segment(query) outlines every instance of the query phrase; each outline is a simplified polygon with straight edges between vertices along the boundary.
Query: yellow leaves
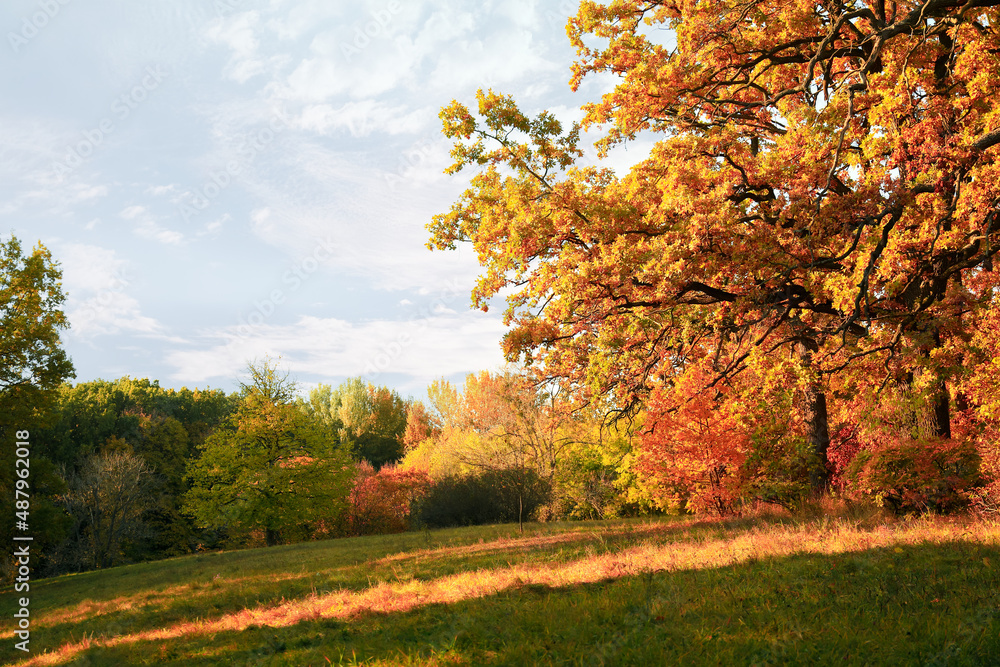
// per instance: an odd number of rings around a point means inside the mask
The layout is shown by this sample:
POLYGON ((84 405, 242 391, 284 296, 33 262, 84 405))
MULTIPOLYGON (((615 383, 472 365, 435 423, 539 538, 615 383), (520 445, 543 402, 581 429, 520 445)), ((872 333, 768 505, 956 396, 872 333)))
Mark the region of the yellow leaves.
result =
POLYGON ((464 105, 460 104, 457 100, 453 100, 450 104, 442 109, 439 114, 443 124, 443 131, 446 136, 451 138, 460 137, 467 139, 476 131, 476 124, 475 120, 464 105))

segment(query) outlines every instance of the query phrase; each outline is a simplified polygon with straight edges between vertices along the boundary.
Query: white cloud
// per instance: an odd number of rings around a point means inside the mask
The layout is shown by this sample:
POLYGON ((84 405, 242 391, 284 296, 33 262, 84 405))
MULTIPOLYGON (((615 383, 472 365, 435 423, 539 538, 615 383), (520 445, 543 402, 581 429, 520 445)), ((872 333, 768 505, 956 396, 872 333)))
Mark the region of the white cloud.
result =
POLYGON ((137 205, 133 205, 122 210, 119 215, 126 220, 134 220, 140 216, 144 216, 148 214, 147 209, 143 206, 137 205))
MULTIPOLYGON (((427 223, 459 197, 470 174, 444 176, 450 143, 440 136, 436 112, 453 98, 469 103, 477 86, 512 92, 528 113, 557 106, 560 119, 579 115, 565 85, 572 52, 563 35, 565 0, 470 3, 453 0, 402 0, 389 12, 390 0, 246 0, 220 18, 210 2, 174 0, 169 5, 128 3, 116 8, 99 3, 70 22, 53 22, 12 69, 0 71, 9 98, 0 117, 0 222, 27 242, 40 238, 63 264, 73 330, 67 333, 82 380, 117 371, 198 383, 206 377, 234 380, 249 357, 285 351, 303 373, 339 375, 360 371, 403 331, 414 327, 399 316, 432 299, 447 285, 458 285, 456 300, 434 306, 426 326, 393 360, 385 374, 412 377, 472 371, 499 361, 500 323, 490 316, 463 311, 479 267, 469 247, 443 254, 426 250, 427 223), (314 265, 277 315, 244 340, 227 328, 238 307, 261 299, 293 269, 314 265), (123 115, 110 107, 139 83, 147 66, 167 73, 162 88, 123 115), (60 176, 54 169, 105 118, 115 127, 87 157, 60 176), (266 130, 275 135, 257 150, 246 147, 266 130), (185 339, 168 348, 168 328, 185 339), (195 192, 206 205, 190 211, 195 192), (286 120, 280 130, 268 125, 276 116, 286 120)), ((585 96, 595 100, 593 78, 585 96)))
POLYGON ((147 208, 140 205, 131 205, 122 210, 119 214, 121 218, 135 222, 133 230, 139 237, 170 245, 180 245, 184 240, 184 235, 180 232, 168 229, 159 224, 147 208))
POLYGON ((230 214, 226 213, 221 217, 211 221, 206 224, 203 230, 199 231, 197 235, 201 237, 218 235, 222 230, 225 224, 233 220, 230 214))
POLYGON ((67 299, 66 313, 70 323, 70 335, 88 339, 96 336, 128 332, 138 334, 162 336, 162 327, 155 319, 142 315, 139 302, 127 292, 134 279, 129 263, 117 257, 115 251, 97 246, 81 244, 68 244, 58 247, 58 254, 63 272, 63 281, 67 299))
POLYGON ((103 185, 96 186, 80 183, 75 183, 69 187, 73 193, 75 201, 79 202, 101 198, 108 196, 108 187, 103 185))
POLYGON ((169 194, 173 194, 177 192, 178 188, 176 184, 166 184, 168 185, 156 186, 150 186, 143 192, 157 197, 169 194))
POLYGON ((253 77, 265 71, 265 61, 258 56, 259 40, 257 36, 257 30, 261 15, 256 11, 247 11, 225 18, 221 18, 211 23, 205 32, 207 38, 211 41, 228 47, 232 53, 223 75, 240 83, 244 83, 253 77))
POLYGON ((266 356, 282 357, 283 364, 294 373, 336 377, 364 375, 374 382, 383 374, 407 375, 424 386, 437 377, 479 370, 485 367, 498 368, 504 363, 497 343, 504 330, 499 318, 475 312, 453 314, 449 312, 410 320, 380 320, 354 323, 334 318, 301 317, 296 323, 284 326, 264 324, 254 327, 240 325, 209 333, 206 338, 221 341, 210 347, 174 350, 167 355, 167 361, 174 369, 173 378, 199 382, 239 376, 248 359, 266 356))
POLYGON ((385 103, 369 99, 358 102, 349 102, 336 108, 328 104, 314 104, 305 107, 295 124, 298 128, 324 135, 330 134, 335 130, 347 130, 353 137, 364 137, 376 131, 392 135, 414 133, 426 128, 435 117, 435 113, 428 109, 419 109, 410 111, 404 106, 391 106, 385 103))

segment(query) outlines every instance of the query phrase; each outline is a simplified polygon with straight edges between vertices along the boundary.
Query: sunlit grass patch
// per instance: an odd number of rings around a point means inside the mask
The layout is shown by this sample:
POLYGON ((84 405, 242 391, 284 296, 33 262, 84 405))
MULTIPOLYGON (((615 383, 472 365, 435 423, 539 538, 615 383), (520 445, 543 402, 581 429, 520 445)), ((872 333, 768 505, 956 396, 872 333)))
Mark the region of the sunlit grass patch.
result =
POLYGON ((820 519, 796 521, 782 518, 733 522, 620 522, 533 526, 523 537, 501 528, 407 535, 404 539, 368 538, 270 550, 266 560, 246 565, 265 554, 234 553, 217 557, 215 570, 236 566, 245 576, 206 581, 196 556, 188 562, 203 595, 159 609, 138 591, 105 599, 104 604, 140 601, 126 629, 103 616, 80 618, 81 604, 57 606, 37 618, 39 638, 51 632, 59 651, 26 664, 65 664, 82 655, 93 665, 176 661, 191 664, 349 664, 351 660, 373 664, 517 664, 520 660, 586 662, 590 654, 609 663, 650 658, 715 663, 727 659, 795 662, 841 655, 850 663, 868 650, 852 627, 881 628, 881 642, 914 644, 911 656, 931 656, 933 651, 958 650, 952 661, 998 648, 997 601, 1000 530, 996 524, 940 519, 887 523, 820 519), (640 634, 669 635, 669 647, 640 640, 640 634), (303 558, 324 568, 310 573, 301 562, 303 558), (538 640, 545 651, 517 647, 538 640), (605 647, 595 655, 586 646, 605 647), (298 592, 276 597, 277 590, 298 592))

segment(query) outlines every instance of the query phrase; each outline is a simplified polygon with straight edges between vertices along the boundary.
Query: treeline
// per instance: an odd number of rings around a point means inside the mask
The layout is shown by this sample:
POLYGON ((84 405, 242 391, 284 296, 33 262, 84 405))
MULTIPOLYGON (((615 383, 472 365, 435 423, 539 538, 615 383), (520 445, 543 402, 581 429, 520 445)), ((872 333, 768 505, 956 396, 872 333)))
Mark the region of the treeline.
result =
POLYGON ((601 517, 641 511, 641 503, 629 498, 626 437, 601 438, 600 419, 593 413, 573 412, 560 396, 540 391, 513 375, 472 374, 461 389, 441 380, 429 387, 430 405, 402 398, 397 392, 353 377, 336 387, 323 384, 300 397, 293 382, 272 362, 249 365, 247 378, 239 391, 168 389, 149 379, 124 378, 62 385, 52 391, 43 410, 32 415, 31 522, 35 572, 47 575, 169 557, 209 549, 275 544, 330 537, 400 531, 419 525, 435 526, 562 517, 601 517))
MULTIPOLYGON (((733 515, 764 505, 794 509, 814 496, 811 478, 816 463, 792 410, 796 389, 793 382, 767 386, 748 380, 714 395, 677 387, 670 398, 656 393, 630 421, 613 421, 613 405, 581 404, 561 384, 532 382, 521 374, 470 374, 461 386, 440 380, 428 387, 428 403, 403 398, 393 390, 353 378, 335 387, 323 384, 300 396, 294 382, 272 362, 252 363, 239 391, 167 389, 148 379, 101 380, 58 387, 32 419, 31 525, 35 571, 44 575, 107 567, 213 549, 272 545, 325 538, 394 532, 423 527, 534 520, 607 518, 657 512, 733 515)), ((1000 468, 995 442, 998 431, 980 397, 993 394, 970 385, 951 414, 952 439, 935 438, 931 405, 912 388, 881 389, 877 400, 855 385, 855 403, 874 408, 831 411, 835 436, 829 451, 829 495, 873 503, 898 513, 955 510, 969 505, 995 512, 1000 498, 1000 468)))
POLYGON ((35 567, 49 573, 111 566, 118 563, 190 553, 205 537, 182 512, 182 498, 188 487, 185 477, 188 464, 204 440, 233 409, 237 398, 220 390, 164 389, 154 380, 124 378, 112 381, 101 380, 57 387, 45 414, 36 416, 35 421, 46 425, 32 429, 31 506, 31 531, 34 538, 35 567))
MULTIPOLYGON (((788 419, 795 389, 749 385, 724 400, 695 392, 680 404, 655 396, 630 423, 608 421, 609 406, 579 405, 559 384, 534 384, 518 374, 470 374, 460 387, 441 379, 428 387, 428 403, 403 398, 396 392, 353 377, 336 387, 323 384, 303 395, 277 366, 267 361, 248 366, 248 376, 239 391, 167 389, 148 379, 101 380, 58 387, 33 433, 31 518, 36 572, 47 575, 180 555, 208 549, 270 545, 343 536, 399 532, 417 527, 534 520, 606 518, 662 511, 728 515, 765 504, 793 509, 811 496, 809 452, 797 421, 788 419)), ((920 396, 883 391, 877 410, 836 412, 829 492, 842 497, 870 501, 897 512, 948 511, 972 504, 995 512, 1000 489, 994 427, 967 401, 954 415, 955 438, 928 444, 929 417, 920 396)))

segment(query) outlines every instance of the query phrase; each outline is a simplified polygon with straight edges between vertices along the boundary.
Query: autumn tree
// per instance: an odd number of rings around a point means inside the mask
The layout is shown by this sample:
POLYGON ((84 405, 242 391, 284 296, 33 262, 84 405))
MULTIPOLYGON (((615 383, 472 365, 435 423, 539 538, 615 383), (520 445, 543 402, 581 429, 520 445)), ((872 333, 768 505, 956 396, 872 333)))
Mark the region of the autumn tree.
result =
POLYGON ((421 401, 413 401, 408 405, 406 426, 402 441, 405 449, 410 450, 429 438, 433 437, 441 430, 434 415, 430 413, 421 401))
MULTIPOLYGON (((15 401, 26 404, 40 393, 49 392, 75 373, 72 364, 61 345, 59 331, 69 326, 61 307, 65 299, 61 286, 61 272, 46 248, 39 243, 29 255, 24 255, 18 238, 12 237, 0 246, 0 350, 0 396, 6 404, 6 410, 13 410, 15 401)), ((9 425, 0 423, 0 427, 9 425)))
POLYGON ((599 154, 643 136, 658 137, 648 156, 621 175, 601 166, 586 166, 578 126, 566 132, 552 113, 530 118, 507 96, 480 91, 477 116, 456 101, 442 111, 445 134, 455 140, 453 171, 475 167, 470 189, 430 225, 433 248, 471 241, 485 270, 472 295, 480 307, 507 290, 505 353, 532 363, 542 377, 568 377, 583 393, 611 395, 622 409, 636 409, 654 386, 669 391, 692 365, 712 369, 703 386, 718 389, 752 365, 765 376, 773 359, 792 357, 797 365, 793 389, 802 433, 816 462, 810 475, 815 488, 825 485, 829 433, 827 396, 831 377, 861 367, 878 369, 883 381, 925 386, 941 438, 949 434, 947 371, 940 350, 962 345, 962 318, 989 303, 995 283, 992 267, 1000 230, 997 102, 1000 73, 996 0, 933 0, 892 3, 683 2, 616 0, 605 5, 584 1, 567 30, 578 52, 571 83, 575 89, 588 76, 609 73, 618 78, 614 90, 585 106, 584 129, 604 128, 599 154))
POLYGON ((492 469, 531 468, 542 478, 551 482, 562 453, 573 439, 573 417, 564 396, 540 390, 523 377, 509 373, 484 372, 469 374, 460 388, 445 380, 434 381, 428 389, 428 394, 437 414, 432 419, 440 424, 426 444, 427 456, 451 459, 465 469, 492 469))
POLYGON ((315 417, 333 431, 344 445, 349 447, 357 459, 367 461, 376 468, 400 460, 404 449, 404 436, 407 426, 409 404, 396 391, 369 383, 360 378, 349 378, 336 388, 322 384, 311 390, 307 400, 301 402, 300 406, 306 413, 315 417))
POLYGON ((511 497, 520 502, 525 494, 536 494, 535 489, 545 488, 545 496, 558 485, 557 472, 569 448, 578 442, 582 427, 567 401, 567 396, 554 384, 546 388, 536 387, 524 377, 511 373, 492 373, 485 371, 467 375, 460 388, 443 379, 433 382, 427 390, 434 413, 431 420, 439 424, 432 434, 409 449, 402 465, 427 471, 436 479, 452 476, 489 474, 493 482, 510 486, 511 497))
POLYGON ((231 535, 245 537, 256 531, 262 532, 267 545, 302 537, 309 527, 338 516, 345 506, 353 475, 353 465, 348 455, 322 425, 294 404, 295 384, 271 360, 249 364, 249 378, 242 386, 241 401, 235 411, 200 447, 200 456, 189 465, 187 476, 192 486, 186 497, 185 507, 201 526, 226 529, 231 535))
POLYGON ((392 465, 387 465, 376 471, 368 461, 361 461, 356 466, 357 474, 349 496, 349 507, 343 520, 343 530, 348 535, 355 536, 403 532, 410 527, 410 514, 414 504, 426 495, 431 486, 431 480, 424 471, 398 469, 392 465))

